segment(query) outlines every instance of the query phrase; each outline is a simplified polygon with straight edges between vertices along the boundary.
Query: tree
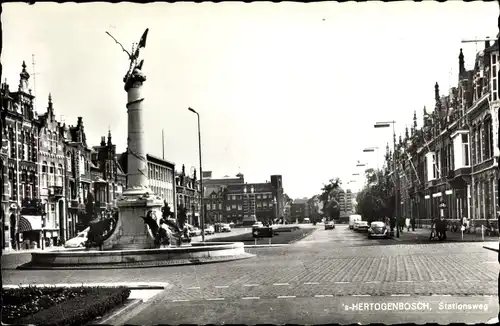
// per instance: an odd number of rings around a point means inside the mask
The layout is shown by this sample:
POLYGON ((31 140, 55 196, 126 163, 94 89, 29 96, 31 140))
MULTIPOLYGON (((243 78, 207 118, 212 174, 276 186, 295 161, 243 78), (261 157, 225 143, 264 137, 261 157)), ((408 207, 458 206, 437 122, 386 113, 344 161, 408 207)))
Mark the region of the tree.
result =
POLYGON ((369 169, 365 171, 366 183, 363 189, 358 194, 356 199, 357 201, 357 213, 361 215, 370 223, 377 220, 383 220, 387 217, 392 217, 394 213, 394 189, 393 182, 390 175, 385 172, 386 171, 369 169))
POLYGON ((331 219, 340 217, 340 211, 338 199, 338 194, 339 196, 341 182, 339 178, 330 179, 329 183, 323 186, 322 191, 318 198, 323 204, 323 212, 327 217, 331 219))

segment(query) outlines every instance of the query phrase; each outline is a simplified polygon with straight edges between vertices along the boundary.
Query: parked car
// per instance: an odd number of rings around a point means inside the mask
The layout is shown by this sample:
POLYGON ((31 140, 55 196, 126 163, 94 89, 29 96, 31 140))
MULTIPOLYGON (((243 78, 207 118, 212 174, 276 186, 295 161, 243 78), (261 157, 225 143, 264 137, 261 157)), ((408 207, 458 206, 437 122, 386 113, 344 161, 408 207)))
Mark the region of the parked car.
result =
POLYGON ((385 223, 380 221, 374 221, 376 222, 372 222, 368 230, 368 237, 371 238, 389 238, 390 236, 390 232, 385 223))
POLYGON ((354 230, 357 231, 366 232, 369 228, 368 222, 367 221, 363 221, 359 220, 361 221, 356 221, 354 224, 354 230))
POLYGON ((205 228, 205 235, 215 234, 213 233, 215 233, 215 229, 214 226, 210 225, 207 225, 205 228))
POLYGON ((88 232, 90 228, 88 228, 83 231, 77 234, 77 236, 73 238, 66 241, 64 245, 67 248, 72 248, 85 247, 85 243, 87 242, 88 236, 88 232))
POLYGON ((355 226, 356 221, 361 221, 362 219, 361 215, 355 214, 349 216, 349 227, 350 229, 354 229, 354 224, 355 226))
POLYGON ((190 227, 189 230, 189 235, 192 236, 200 236, 201 234, 201 229, 200 229, 197 227, 190 227))
POLYGON ((256 221, 252 227, 253 228, 260 228, 264 227, 263 223, 259 221, 257 221, 257 223, 256 221))
POLYGON ((231 228, 229 224, 222 224, 221 227, 221 232, 231 232, 231 228))
POLYGON ((334 229, 335 229, 335 223, 332 219, 332 221, 326 221, 325 224, 325 230, 334 229))

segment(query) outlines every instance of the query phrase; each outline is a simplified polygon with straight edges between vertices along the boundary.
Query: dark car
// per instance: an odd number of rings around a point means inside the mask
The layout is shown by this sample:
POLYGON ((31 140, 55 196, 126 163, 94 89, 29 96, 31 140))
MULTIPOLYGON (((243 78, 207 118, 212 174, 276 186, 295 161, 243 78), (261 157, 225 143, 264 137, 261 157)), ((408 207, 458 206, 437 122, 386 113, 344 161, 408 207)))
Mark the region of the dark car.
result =
POLYGON ((368 237, 371 238, 388 238, 390 237, 390 233, 388 228, 387 227, 384 222, 378 221, 374 221, 376 222, 372 222, 368 230, 368 237))

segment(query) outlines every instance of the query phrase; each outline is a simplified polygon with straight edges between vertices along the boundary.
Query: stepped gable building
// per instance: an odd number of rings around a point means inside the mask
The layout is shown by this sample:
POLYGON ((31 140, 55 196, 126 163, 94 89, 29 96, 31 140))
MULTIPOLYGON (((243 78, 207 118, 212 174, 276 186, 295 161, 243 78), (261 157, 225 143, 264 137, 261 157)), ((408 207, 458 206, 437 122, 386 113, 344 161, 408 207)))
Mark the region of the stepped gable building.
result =
POLYGON ((200 223, 199 216, 200 218, 200 186, 199 181, 197 178, 196 168, 192 168, 191 175, 186 174, 185 167, 183 164, 181 172, 176 172, 175 182, 177 210, 182 206, 187 209, 187 223, 193 225, 199 225, 200 223))
MULTIPOLYGON (((451 219, 466 217, 476 220, 495 219, 498 212, 498 191, 496 181, 498 177, 498 110, 500 106, 498 91, 498 41, 492 45, 487 41, 483 50, 476 55, 474 68, 469 71, 465 69, 464 56, 461 50, 458 57, 459 70, 458 85, 450 89, 447 95, 441 95, 438 83, 434 85, 435 101, 435 109, 429 112, 424 108, 423 125, 419 130, 415 111, 411 131, 406 130, 404 138, 400 137, 396 149, 396 156, 401 188, 401 205, 400 210, 401 214, 421 221, 440 216, 440 204, 446 204, 446 216, 451 219)), ((389 152, 386 158, 388 162, 387 166, 391 167, 392 156, 389 152)))
POLYGON ((85 204, 92 188, 92 182, 90 169, 92 165, 91 158, 91 150, 87 143, 82 117, 78 117, 77 126, 69 126, 63 125, 63 134, 65 143, 66 161, 66 197, 68 204, 68 222, 69 238, 73 237, 84 228, 82 215, 85 213, 85 204))
POLYGON ((52 244, 56 246, 58 237, 62 240, 68 239, 67 210, 65 203, 66 199, 65 170, 66 159, 64 137, 60 124, 56 121, 54 109, 51 95, 49 94, 47 110, 46 113, 40 116, 39 145, 38 157, 40 181, 40 197, 45 213, 44 237, 51 240, 52 244))
POLYGON ((118 198, 121 196, 126 185, 126 176, 119 163, 116 153, 116 145, 112 143, 111 131, 108 131, 107 141, 105 136, 101 136, 101 142, 99 146, 94 146, 91 155, 91 175, 93 183, 93 190, 96 210, 99 216, 104 217, 104 212, 109 212, 115 209, 118 198))

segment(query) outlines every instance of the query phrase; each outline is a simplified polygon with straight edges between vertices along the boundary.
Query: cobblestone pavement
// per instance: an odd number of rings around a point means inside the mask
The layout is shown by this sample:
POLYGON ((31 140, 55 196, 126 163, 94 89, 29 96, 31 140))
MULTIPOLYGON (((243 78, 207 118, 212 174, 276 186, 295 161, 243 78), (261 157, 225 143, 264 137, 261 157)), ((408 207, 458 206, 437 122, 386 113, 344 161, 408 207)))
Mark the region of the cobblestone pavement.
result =
POLYGON ((365 235, 354 232, 343 226, 339 226, 334 230, 318 229, 304 240, 292 245, 281 247, 248 249, 247 252, 255 253, 257 257, 240 261, 215 264, 143 269, 110 270, 33 271, 2 270, 4 284, 35 283, 109 282, 125 280, 131 282, 147 281, 152 282, 169 282, 170 288, 165 293, 163 300, 203 300, 217 298, 235 298, 250 297, 273 298, 280 296, 312 297, 323 294, 332 296, 409 294, 414 295, 448 294, 457 295, 497 295, 498 266, 496 253, 482 248, 482 243, 442 243, 410 245, 406 244, 383 245, 393 240, 368 240, 365 235))

